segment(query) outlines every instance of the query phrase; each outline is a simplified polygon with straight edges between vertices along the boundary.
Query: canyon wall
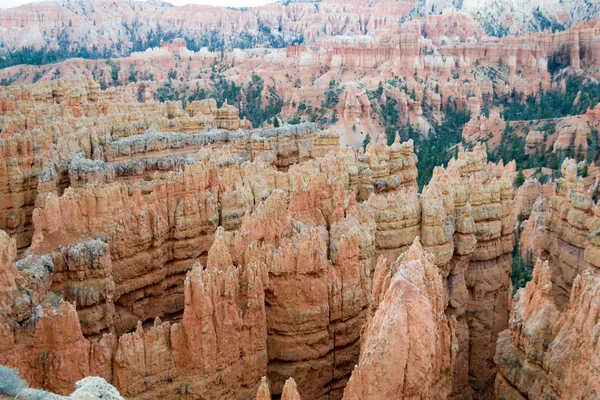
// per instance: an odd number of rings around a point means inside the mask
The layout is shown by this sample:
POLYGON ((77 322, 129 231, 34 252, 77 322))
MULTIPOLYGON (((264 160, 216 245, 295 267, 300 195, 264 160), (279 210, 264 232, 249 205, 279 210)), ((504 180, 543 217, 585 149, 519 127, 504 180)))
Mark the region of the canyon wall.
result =
POLYGON ((139 321, 136 331, 117 337, 110 333, 95 341, 84 338, 78 316, 74 306, 62 300, 58 303, 39 306, 35 316, 35 326, 27 325, 22 329, 15 329, 8 324, 1 324, 2 346, 0 350, 0 363, 18 368, 22 376, 33 386, 46 388, 59 393, 71 393, 75 382, 89 375, 99 376, 114 384, 123 395, 139 398, 176 397, 245 398, 255 391, 255 384, 266 371, 266 326, 263 283, 264 272, 255 265, 249 268, 207 269, 197 266, 190 271, 184 283, 185 310, 180 323, 163 322, 157 317, 153 326, 145 329, 139 321), (151 395, 144 394, 151 386, 154 390, 151 395))
POLYGON ((549 261, 552 280, 552 293, 557 306, 562 310, 568 303, 570 297, 571 289, 575 277, 589 267, 598 267, 597 249, 599 244, 595 238, 595 232, 597 228, 598 214, 597 206, 592 198, 591 190, 585 191, 584 181, 577 176, 577 166, 574 160, 566 158, 561 169, 563 177, 558 179, 555 183, 555 194, 550 197, 548 209, 544 216, 545 224, 543 235, 537 244, 539 247, 534 246, 531 251, 534 255, 549 261))
POLYGON ((48 194, 61 194, 67 186, 76 187, 86 183, 86 179, 102 182, 134 175, 150 175, 153 171, 175 169, 185 155, 203 146, 218 145, 235 140, 235 135, 229 135, 219 128, 235 129, 249 127, 249 123, 238 118, 236 109, 230 106, 217 107, 214 100, 193 101, 184 112, 179 102, 157 103, 138 103, 125 93, 115 96, 114 89, 102 91, 95 81, 75 78, 48 82, 44 84, 8 87, 0 91, 1 102, 5 111, 0 118, 0 146, 2 150, 0 161, 0 227, 16 239, 19 250, 23 251, 29 246, 33 232, 32 213, 34 208, 43 206, 48 194), (124 139, 129 136, 143 134, 147 131, 198 132, 194 135, 167 137, 152 133, 146 141, 124 139), (164 160, 139 160, 140 149, 145 153, 171 150, 171 157, 164 160), (128 164, 105 165, 121 160, 127 154, 128 164), (209 133, 200 133, 206 128, 213 128, 209 133), (79 157, 93 161, 80 161, 79 157))
POLYGON ((313 124, 251 129, 226 102, 220 109, 213 100, 189 103, 184 110, 181 103, 136 103, 125 93, 102 89, 92 80, 68 79, 42 85, 3 89, 4 176, 7 232, 3 316, 7 345, 3 351, 3 363, 19 366, 32 385, 68 394, 75 380, 93 373, 106 378, 126 396, 197 396, 220 376, 224 383, 210 389, 217 396, 242 397, 255 391, 261 376, 268 376, 273 394, 281 394, 288 378, 293 375, 300 394, 310 398, 341 398, 361 350, 360 331, 377 308, 372 304, 372 282, 384 265, 393 264, 418 237, 441 279, 444 317, 435 315, 435 325, 452 321, 453 339, 435 351, 453 352, 438 370, 445 383, 434 384, 454 398, 490 395, 496 367, 492 360, 497 333, 506 327, 514 224, 512 181, 514 166, 488 164, 485 146, 476 145, 471 153, 461 149, 446 168, 437 168, 421 195, 416 192, 417 161, 412 140, 401 142, 398 136, 389 147, 383 134, 359 152, 339 148, 340 137, 333 129, 320 130, 313 124), (195 281, 202 288, 207 310, 194 309, 195 281), (254 275, 260 276, 261 297, 247 288, 254 275), (63 122, 57 125, 49 116, 61 109, 63 122), (69 334, 57 339, 64 324, 69 334), (241 379, 240 375, 246 367, 253 371, 241 379), (195 353, 186 362, 181 352, 195 353), (222 325, 213 327, 209 314, 222 325))
MULTIPOLYGON (((600 27, 597 16, 570 26, 581 17, 577 1, 543 3, 569 29, 525 34, 533 3, 487 20, 495 4, 478 14, 465 12, 488 2, 461 3, 449 10, 447 1, 332 0, 282 3, 247 10, 148 2, 120 4, 95 1, 34 4, 0 11, 0 42, 15 51, 0 59, 0 149, 0 364, 16 367, 31 386, 66 394, 87 389, 77 382, 95 374, 128 398, 227 399, 313 399, 448 398, 455 399, 594 398, 598 383, 596 292, 600 253, 597 167, 591 163, 586 179, 576 177, 583 164, 565 160, 560 180, 544 186, 531 177, 515 192, 516 164, 488 163, 488 152, 505 145, 503 131, 519 135, 532 162, 544 151, 588 156, 600 122, 600 106, 591 104, 585 114, 520 122, 501 110, 549 91, 565 91, 570 77, 584 76, 583 86, 595 81, 600 63, 600 27), (518 253, 529 262, 539 257, 531 282, 513 298, 511 278, 516 232, 520 232, 518 253), (417 183, 417 154, 431 155, 423 145, 439 138, 441 159, 455 158, 433 170, 428 184, 417 183), (50 64, 45 61, 58 36, 76 57, 50 64), (24 60, 42 65, 13 65, 24 60)), ((577 97, 568 113, 591 101, 588 94, 577 97)), ((509 143, 510 150, 523 163, 524 156, 509 143)), ((547 15, 538 7, 536 19, 547 15)))

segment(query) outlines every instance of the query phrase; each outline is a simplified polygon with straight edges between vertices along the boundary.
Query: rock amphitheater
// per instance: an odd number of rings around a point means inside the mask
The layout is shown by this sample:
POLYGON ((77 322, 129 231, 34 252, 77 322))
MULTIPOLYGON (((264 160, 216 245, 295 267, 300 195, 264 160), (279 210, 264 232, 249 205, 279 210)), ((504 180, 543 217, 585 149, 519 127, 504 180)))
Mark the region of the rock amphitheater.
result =
POLYGON ((184 111, 178 103, 140 104, 98 89, 96 82, 79 79, 2 91, 2 234, 2 311, 0 364, 17 368, 29 385, 67 395, 84 376, 101 376, 127 398, 248 398, 273 394, 289 399, 383 398, 489 396, 494 390, 496 337, 508 326, 510 278, 515 219, 512 182, 515 167, 487 163, 485 146, 459 152, 446 168, 438 168, 420 196, 416 191, 417 161, 412 142, 373 142, 365 151, 341 150, 336 133, 307 124, 252 130, 226 106, 217 109, 213 100, 191 103, 184 111))
MULTIPOLYGON (((462 9, 437 14, 439 2, 372 2, 326 0, 322 4, 286 2, 248 11, 224 9, 199 19, 185 6, 165 11, 162 2, 135 3, 125 16, 140 10, 187 33, 209 32, 218 27, 229 36, 254 29, 306 35, 306 44, 290 43, 274 49, 251 48, 222 51, 218 69, 246 90, 256 70, 273 82, 258 93, 280 93, 280 110, 254 127, 238 107, 212 99, 185 101, 153 101, 167 75, 177 85, 204 81, 217 70, 218 51, 189 51, 181 38, 113 60, 91 60, 99 81, 84 58, 68 58, 54 67, 13 65, 0 72, 0 399, 65 399, 314 400, 447 399, 459 400, 600 399, 600 169, 582 157, 597 150, 600 105, 592 104, 581 113, 558 118, 509 121, 501 111, 513 101, 534 99, 567 84, 548 68, 551 57, 568 60, 563 70, 600 78, 600 20, 581 20, 566 30, 524 33, 527 20, 513 20, 515 31, 492 38, 462 9), (467 116, 458 129, 458 142, 447 148, 456 156, 429 175, 420 174, 421 139, 441 128, 450 105, 467 116), (510 130, 528 161, 546 152, 558 155, 555 171, 529 171, 516 190, 513 185, 523 172, 516 162, 489 161, 510 130), (384 108, 394 100, 396 124, 414 124, 417 137, 386 132, 384 108), (525 288, 513 289, 513 259, 535 264, 525 288), (314 105, 321 104, 323 120, 286 125, 314 105), (402 25, 389 12, 405 16, 418 6, 432 11, 402 25), (125 71, 137 69, 138 63, 157 77, 133 82, 125 71), (330 108, 324 103, 329 96, 339 97, 330 108), (546 184, 537 180, 539 174, 551 177, 546 184)), ((36 4, 0 13, 0 43, 16 47, 25 23, 33 46, 57 24, 65 25, 64 4, 82 6, 74 24, 86 24, 85 2, 36 4)), ((99 2, 98 29, 107 30, 106 43, 118 43, 111 2, 99 2)), ((574 2, 550 2, 560 13, 574 2)), ((78 41, 84 28, 69 33, 78 41)))
POLYGON ((600 284, 593 271, 600 267, 597 235, 600 208, 585 191, 574 161, 566 160, 555 190, 530 180, 515 195, 512 188, 515 166, 487 163, 485 146, 459 152, 446 168, 439 167, 420 195, 416 192, 417 161, 412 142, 373 142, 363 151, 341 150, 338 134, 307 124, 253 130, 231 105, 218 108, 213 100, 194 102, 183 109, 180 103, 135 103, 131 98, 100 90, 94 81, 73 79, 2 90, 1 257, 0 364, 17 368, 29 385, 66 396, 89 375, 103 378, 127 398, 268 399, 273 394, 285 399, 481 398, 593 398, 598 384, 596 338, 597 313, 590 311, 600 284), (512 300, 510 279, 517 208, 525 218, 522 250, 550 261, 536 264, 533 281, 512 300))

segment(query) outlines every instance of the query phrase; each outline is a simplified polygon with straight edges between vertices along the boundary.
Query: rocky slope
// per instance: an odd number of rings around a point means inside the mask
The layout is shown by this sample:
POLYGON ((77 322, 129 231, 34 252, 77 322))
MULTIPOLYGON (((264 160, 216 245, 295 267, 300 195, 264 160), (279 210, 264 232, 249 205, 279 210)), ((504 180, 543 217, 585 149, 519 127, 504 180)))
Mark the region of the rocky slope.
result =
POLYGON ((597 267, 598 261, 596 254, 598 245, 595 234, 598 222, 597 207, 593 200, 590 191, 585 192, 583 180, 577 176, 577 167, 574 160, 566 159, 562 166, 563 178, 558 179, 555 186, 555 193, 550 199, 549 206, 545 215, 545 229, 537 247, 532 248, 533 253, 549 261, 552 279, 552 293, 557 306, 562 310, 568 303, 571 292, 571 288, 576 277, 589 267, 597 267))
POLYGON ((597 236, 598 223, 597 206, 593 198, 593 187, 585 191, 584 179, 577 176, 577 166, 574 160, 566 159, 562 166, 562 177, 555 182, 554 190, 549 200, 539 196, 524 229, 521 240, 521 251, 531 257, 539 257, 533 272, 533 280, 518 292, 514 300, 508 329, 499 335, 495 360, 499 367, 495 385, 496 398, 503 399, 544 398, 594 398, 597 391, 598 363, 596 359, 595 331, 598 325, 594 295, 598 287, 597 236))

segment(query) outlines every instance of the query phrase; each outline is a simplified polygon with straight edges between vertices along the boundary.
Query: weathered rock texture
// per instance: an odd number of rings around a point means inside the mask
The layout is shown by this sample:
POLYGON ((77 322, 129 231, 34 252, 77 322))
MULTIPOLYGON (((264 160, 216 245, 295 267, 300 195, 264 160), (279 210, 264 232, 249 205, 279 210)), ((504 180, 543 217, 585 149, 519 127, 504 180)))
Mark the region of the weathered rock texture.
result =
POLYGON ((31 326, 27 325, 24 329, 13 329, 9 324, 1 324, 2 346, 0 350, 0 363, 17 367, 25 379, 32 385, 46 388, 59 393, 71 393, 75 381, 90 375, 100 376, 113 383, 124 395, 145 398, 186 396, 193 398, 243 398, 253 394, 261 374, 266 373, 266 325, 263 282, 267 275, 256 265, 247 268, 205 269, 198 265, 188 275, 184 284, 186 305, 181 323, 161 322, 158 317, 151 328, 144 329, 140 321, 135 332, 116 337, 110 333, 95 341, 84 338, 77 313, 72 305, 61 300, 57 305, 39 309, 31 326), (153 389, 151 394, 145 394, 149 388, 153 389))
POLYGON ((374 222, 370 213, 346 199, 341 182, 328 182, 320 175, 310 177, 286 198, 284 192, 276 191, 245 220, 236 234, 228 240, 225 234, 218 235, 209 254, 209 265, 213 250, 219 252, 219 264, 224 259, 235 264, 254 263, 264 264, 269 274, 269 283, 265 293, 265 304, 268 326, 269 377, 273 393, 281 393, 287 376, 293 376, 305 398, 326 398, 331 392, 342 391, 359 351, 359 336, 368 304, 370 285, 370 262, 374 252, 373 239, 374 222), (227 257, 227 244, 231 249, 227 257))
POLYGON ((515 211, 521 220, 527 220, 531 215, 535 204, 539 197, 548 199, 553 195, 554 191, 552 182, 541 184, 535 177, 531 177, 524 182, 517 190, 515 196, 515 211))
POLYGON ((533 205, 528 219, 523 221, 520 226, 521 230, 519 241, 519 249, 522 259, 527 261, 527 263, 541 257, 541 250, 542 246, 541 241, 545 240, 546 219, 548 214, 549 206, 549 200, 544 197, 539 197, 533 205))
POLYGON ((597 396, 599 366, 596 348, 596 332, 599 321, 596 310, 597 292, 600 285, 598 278, 598 237, 599 220, 598 205, 593 202, 593 189, 585 190, 584 180, 577 176, 577 165, 574 160, 566 159, 562 166, 562 177, 555 182, 554 192, 549 201, 542 196, 535 202, 531 215, 524 227, 521 239, 521 252, 524 257, 539 257, 533 272, 533 280, 517 293, 511 313, 509 328, 500 334, 495 358, 500 370, 496 380, 495 392, 498 399, 549 398, 593 398, 597 396))
POLYGON ((509 400, 516 399, 554 398, 589 399, 597 397, 600 387, 599 375, 600 369, 596 332, 600 323, 597 306, 600 284, 596 271, 586 270, 574 280, 568 306, 562 313, 554 301, 550 267, 547 262, 538 261, 534 269, 533 280, 517 293, 511 313, 509 328, 500 334, 495 359, 499 366, 499 373, 496 378, 495 389, 496 398, 509 400))
MULTIPOLYGON (((74 78, 54 81, 36 85, 14 86, 0 91, 0 98, 7 110, 1 115, 0 160, 0 227, 16 239, 18 248, 23 251, 30 244, 33 231, 31 220, 33 209, 44 205, 46 197, 51 194, 61 194, 67 186, 79 187, 87 183, 100 183, 149 176, 155 171, 173 170, 186 161, 184 156, 202 147, 219 146, 239 139, 249 143, 252 132, 240 136, 219 128, 234 129, 250 127, 238 119, 236 109, 226 105, 226 121, 213 100, 193 101, 185 111, 179 102, 155 103, 137 103, 125 93, 116 97, 113 90, 101 91, 98 84, 92 80, 74 78), (166 136, 164 132, 180 132, 166 136), (205 128, 213 129, 204 133, 205 128)), ((308 126, 311 131, 316 138, 316 132, 308 126)))
MULTIPOLYGON (((441 277, 444 318, 453 321, 457 346, 449 356, 451 368, 438 368, 452 383, 436 384, 456 398, 490 392, 495 367, 491 360, 496 334, 505 327, 514 218, 510 180, 513 168, 487 164, 485 147, 476 145, 474 152, 461 151, 446 169, 438 168, 420 197, 416 191, 417 161, 412 140, 401 143, 399 137, 388 147, 383 134, 360 153, 339 148, 339 134, 307 124, 251 130, 237 116, 237 111, 226 103, 218 110, 214 101, 191 102, 184 110, 179 103, 136 103, 125 93, 99 89, 93 80, 65 79, 38 86, 13 87, 4 91, 5 192, 7 235, 3 234, 2 322, 6 324, 6 346, 1 354, 6 364, 20 366, 31 384, 67 394, 76 380, 92 373, 107 378, 126 396, 199 396, 204 390, 218 397, 242 397, 254 392, 261 376, 268 375, 273 394, 281 394, 287 379, 293 375, 300 394, 307 398, 340 398, 360 352, 360 333, 369 312, 373 280, 380 255, 393 263, 418 237, 441 277), (58 126, 50 117, 60 112, 63 118, 58 126), (23 258, 16 263, 17 253, 28 248, 23 258)), ((346 103, 356 112, 351 97, 346 103)))

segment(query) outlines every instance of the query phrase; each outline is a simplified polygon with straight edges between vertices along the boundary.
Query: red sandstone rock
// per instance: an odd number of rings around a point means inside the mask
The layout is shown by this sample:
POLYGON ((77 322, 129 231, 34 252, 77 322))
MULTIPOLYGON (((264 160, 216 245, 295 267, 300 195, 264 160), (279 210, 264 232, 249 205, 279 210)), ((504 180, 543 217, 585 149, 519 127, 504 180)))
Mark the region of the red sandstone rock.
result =
POLYGON ((556 192, 550 199, 550 207, 545 218, 545 225, 543 235, 539 241, 533 244, 532 252, 549 261, 553 284, 553 292, 554 300, 560 309, 564 309, 570 296, 571 286, 576 276, 589 267, 597 265, 596 257, 590 255, 595 254, 598 245, 594 234, 590 235, 597 227, 596 208, 589 193, 585 193, 583 181, 577 177, 577 166, 574 160, 566 159, 562 166, 562 172, 563 178, 558 179, 555 185, 556 192))
MULTIPOLYGON (((34 253, 51 255, 57 287, 84 308, 79 309, 83 332, 89 336, 115 330, 120 338, 109 335, 91 343, 90 371, 109 379, 124 395, 151 396, 157 393, 171 393, 178 386, 189 393, 201 390, 221 370, 228 368, 224 383, 210 393, 241 395, 259 384, 254 373, 240 384, 240 365, 251 365, 251 370, 263 374, 266 366, 274 393, 281 393, 287 377, 294 376, 300 393, 311 398, 340 397, 360 351, 359 333, 370 309, 378 309, 368 301, 383 297, 371 291, 371 272, 379 254, 395 259, 420 233, 443 280, 441 308, 456 319, 455 330, 459 346, 451 368, 453 394, 468 393, 468 367, 479 362, 471 352, 467 314, 471 294, 477 297, 477 285, 487 285, 486 276, 468 275, 472 256, 482 257, 475 238, 486 238, 501 226, 507 241, 513 225, 509 214, 499 213, 501 202, 510 202, 511 192, 495 180, 512 169, 487 164, 485 149, 478 146, 473 154, 461 152, 446 170, 438 169, 420 201, 414 191, 415 159, 411 143, 394 143, 390 148, 379 142, 369 148, 362 159, 346 152, 301 163, 280 173, 260 159, 241 167, 234 165, 216 166, 213 159, 231 159, 233 153, 226 149, 212 156, 200 154, 201 161, 177 174, 154 175, 149 185, 136 184, 131 189, 120 183, 67 190, 61 198, 48 195, 44 209, 35 213, 34 253), (219 302, 201 297, 208 304, 231 324, 222 338, 195 331, 196 320, 214 327, 210 314, 186 304, 182 324, 156 321, 150 331, 137 321, 172 314, 184 309, 182 286, 186 261, 205 258, 209 272, 194 272, 208 288, 222 286, 227 293, 236 292, 236 276, 245 276, 245 270, 257 271, 263 286, 266 311, 267 336, 257 336, 249 342, 234 332, 245 332, 243 322, 233 314, 237 297, 223 296, 219 302), (235 354, 251 342, 250 360, 235 364, 235 354), (368 202, 356 203, 355 192, 372 193, 368 202), (181 380, 182 373, 193 375, 195 384, 181 380), (80 239, 91 235, 104 237, 105 241, 80 239), (55 247, 63 240, 73 243, 64 249, 55 247), (371 173, 358 174, 356 163, 371 173), (228 229, 215 229, 217 219, 228 229), (260 357, 265 348, 270 361, 260 357), (137 269, 124 268, 133 262, 137 269), (242 265, 236 273, 232 265, 242 265)), ((280 155, 293 160, 295 140, 285 139, 290 152, 280 155)), ((495 244, 491 257, 502 257, 508 250, 495 244)), ((383 285, 376 268, 375 287, 383 285)), ((505 277, 497 277, 499 285, 507 285, 505 277)), ((501 303, 489 303, 501 313, 501 303)))
MULTIPOLYGON (((380 286, 381 293, 375 293, 381 300, 365 328, 362 340, 361 356, 344 391, 344 399, 366 399, 418 397, 427 398, 437 396, 445 397, 450 394, 452 382, 452 367, 457 349, 457 344, 454 332, 455 319, 448 320, 443 313, 444 305, 442 300, 443 288, 440 277, 435 267, 427 257, 417 237, 408 251, 392 265, 386 275, 386 284, 380 286)), ((389 268, 385 264, 378 264, 378 268, 389 268)))
POLYGON ((264 294, 259 266, 254 264, 246 268, 229 268, 225 271, 204 269, 197 265, 188 275, 185 286, 186 306, 181 324, 162 323, 157 317, 152 328, 145 331, 140 322, 135 332, 121 336, 115 346, 107 335, 100 341, 89 341, 83 337, 77 314, 70 304, 61 302, 57 309, 47 308, 41 316, 32 336, 33 346, 21 343, 19 337, 14 338, 9 329, 3 331, 5 345, 0 351, 0 363, 18 366, 23 375, 32 385, 41 386, 59 393, 68 393, 73 390, 74 382, 90 374, 105 374, 102 365, 113 365, 110 377, 123 395, 143 397, 149 387, 166 396, 180 395, 182 390, 192 396, 224 397, 250 395, 255 392, 260 375, 266 373, 266 322, 264 310, 264 294), (221 384, 215 385, 217 379, 221 384))
MULTIPOLYGON (((563 32, 524 34, 497 39, 488 37, 473 17, 460 11, 418 16, 398 27, 398 19, 414 7, 414 2, 327 1, 317 4, 292 3, 242 11, 143 4, 125 10, 118 4, 96 10, 93 22, 73 4, 35 5, 0 12, 1 25, 17 27, 2 36, 8 47, 29 45, 71 23, 90 28, 64 31, 75 36, 103 31, 106 44, 124 41, 113 21, 127 21, 143 12, 150 22, 196 37, 217 27, 228 38, 243 33, 283 30, 285 37, 304 33, 305 44, 276 49, 189 52, 182 38, 163 44, 162 48, 108 61, 70 60, 51 66, 16 66, 0 71, 0 77, 20 83, 40 78, 39 84, 0 89, 0 226, 8 235, 0 233, 0 361, 22 367, 31 384, 69 394, 79 376, 99 375, 116 384, 126 397, 246 398, 255 394, 260 375, 268 375, 274 392, 286 398, 341 398, 351 371, 361 357, 347 391, 360 397, 447 396, 455 398, 490 397, 496 368, 492 361, 497 333, 506 327, 510 288, 511 249, 517 211, 531 217, 524 225, 521 250, 549 258, 558 309, 565 308, 577 273, 598 264, 600 207, 591 201, 590 182, 575 181, 577 166, 567 163, 548 213, 533 203, 544 189, 527 183, 512 202, 514 165, 489 165, 484 146, 460 154, 445 168, 437 168, 421 196, 416 193, 417 159, 412 141, 386 145, 377 110, 391 98, 398 102, 399 119, 428 135, 427 111, 437 120, 451 99, 473 115, 462 134, 466 141, 488 140, 495 147, 505 123, 494 109, 487 118, 479 115, 497 96, 526 96, 551 87, 548 58, 569 56, 572 68, 594 68, 600 59, 599 27, 591 21, 563 32), (299 112, 300 103, 331 121, 337 111, 340 120, 324 131, 310 124, 254 130, 227 101, 219 108, 214 100, 156 103, 152 95, 174 70, 173 86, 185 96, 189 81, 211 82, 205 72, 221 69, 229 82, 245 86, 254 74, 264 77, 263 106, 274 92, 285 102, 279 120, 313 116, 299 112), (112 83, 113 64, 119 66, 118 81, 124 84, 140 68, 156 79, 100 90, 100 84, 79 74, 93 69, 101 84, 112 83), (376 322, 397 308, 406 312, 403 338, 376 322), (381 349, 407 371, 408 381, 399 382, 386 360, 377 360, 366 346, 381 349), (373 140, 363 153, 338 149, 340 144, 360 145, 367 133, 373 140), (418 235, 430 260, 412 249, 398 260, 418 235), (340 94, 339 104, 325 108, 328 89, 340 94), (56 71, 74 78, 50 80, 56 71), (52 308, 55 293, 66 301, 52 308), (27 257, 14 262, 31 243, 27 257), (23 29, 46 33, 23 36, 23 29), (381 81, 382 96, 372 96, 381 81), (415 301, 426 309, 407 307, 415 301)), ((588 125, 598 123, 598 106, 584 115, 559 120, 556 135, 548 139, 555 149, 587 148, 588 125)), ((536 332, 515 332, 515 343, 524 348, 529 340, 545 345, 528 350, 532 360, 545 350, 547 327, 536 332)), ((520 372, 513 366, 496 379, 497 389, 517 396, 522 387, 510 379, 520 372)), ((527 125, 527 152, 542 151, 540 133, 527 125)), ((514 323, 528 328, 543 317, 524 307, 532 316, 514 323)), ((270 389, 263 379, 257 397, 270 398, 270 389)), ((552 364, 559 372, 571 368, 565 360, 552 364)), ((558 352, 568 354, 579 335, 558 352)), ((563 395, 590 396, 569 388, 563 395)), ((594 358, 584 360, 594 369, 594 358)))

